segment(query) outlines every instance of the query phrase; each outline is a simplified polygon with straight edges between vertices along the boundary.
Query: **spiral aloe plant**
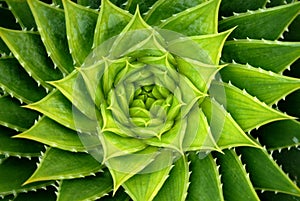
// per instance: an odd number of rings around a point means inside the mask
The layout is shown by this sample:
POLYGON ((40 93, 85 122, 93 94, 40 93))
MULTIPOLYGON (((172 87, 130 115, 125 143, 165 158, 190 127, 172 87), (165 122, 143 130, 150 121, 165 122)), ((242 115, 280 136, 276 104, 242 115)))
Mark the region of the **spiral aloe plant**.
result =
POLYGON ((0 199, 20 201, 27 200, 56 200, 61 201, 78 200, 125 200, 144 201, 148 200, 167 201, 196 200, 211 201, 300 200, 299 148, 300 130, 299 92, 300 84, 299 61, 300 54, 299 21, 300 3, 292 1, 239 0, 195 0, 191 1, 175 0, 79 0, 75 1, 65 0, 42 1, 36 0, 2 0, 0 11, 0 88, 0 199))

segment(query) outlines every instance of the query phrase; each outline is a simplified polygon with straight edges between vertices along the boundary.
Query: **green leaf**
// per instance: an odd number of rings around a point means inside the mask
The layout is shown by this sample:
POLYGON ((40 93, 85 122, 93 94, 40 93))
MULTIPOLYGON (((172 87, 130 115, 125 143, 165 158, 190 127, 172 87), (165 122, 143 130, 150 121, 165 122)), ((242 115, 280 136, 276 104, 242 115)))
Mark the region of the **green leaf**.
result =
POLYGON ((46 88, 51 89, 51 86, 46 83, 45 81, 60 79, 62 76, 61 72, 57 69, 53 69, 53 64, 50 58, 48 58, 46 51, 40 38, 40 35, 35 32, 16 31, 0 28, 0 35, 4 41, 8 46, 16 58, 27 72, 31 76, 40 84, 46 88))
POLYGON ((33 157, 40 156, 40 151, 44 150, 44 146, 42 144, 28 140, 24 139, 12 139, 11 137, 16 134, 16 132, 7 128, 1 126, 0 129, 0 153, 5 155, 23 157, 33 157))
POLYGON ((205 0, 190 0, 186 1, 174 0, 160 0, 156 2, 146 14, 144 18, 147 23, 153 26, 158 25, 162 22, 161 21, 170 17, 175 14, 179 13, 189 8, 191 8, 205 2, 205 0))
POLYGON ((71 72, 74 69, 71 55, 70 55, 67 41, 65 20, 65 16, 63 10, 57 8, 57 7, 49 5, 40 1, 36 0, 29 0, 28 3, 30 7, 38 27, 38 30, 41 35, 41 38, 47 50, 48 54, 61 71, 66 74, 71 72))
POLYGON ((237 155, 233 150, 224 150, 224 154, 216 153, 218 163, 220 164, 220 169, 221 179, 223 183, 223 192, 225 200, 236 201, 241 201, 239 200, 248 201, 260 201, 256 193, 254 188, 251 183, 249 176, 246 171, 240 159, 237 155))
POLYGON ((7 46, 2 39, 1 37, 0 40, 0 54, 3 56, 8 55, 10 52, 9 48, 7 46))
POLYGON ((32 191, 40 188, 44 188, 49 185, 53 184, 55 182, 40 182, 24 185, 23 184, 29 176, 33 173, 36 168, 36 160, 34 159, 31 160, 24 158, 19 159, 14 157, 9 157, 0 164, 0 195, 3 196, 9 195, 11 194, 16 195, 19 193, 23 192, 32 191))
POLYGON ((238 13, 245 12, 248 10, 256 10, 265 6, 267 2, 267 0, 246 0, 242 1, 238 0, 222 0, 221 3, 219 12, 220 14, 220 16, 224 16, 224 17, 233 15, 233 13, 238 13))
POLYGON ((247 171, 249 171, 251 180, 256 189, 281 192, 293 195, 300 196, 300 190, 288 177, 270 156, 265 150, 253 148, 244 147, 239 149, 240 154, 241 152, 243 162, 245 162, 247 171))
POLYGON ((128 23, 131 20, 132 16, 128 13, 113 4, 109 1, 107 0, 103 0, 102 2, 100 11, 95 31, 93 48, 97 47, 105 41, 112 37, 117 35, 120 34, 123 29, 128 23))
POLYGON ((218 167, 213 159, 212 155, 209 155, 204 158, 202 158, 198 155, 192 152, 190 152, 188 157, 191 162, 190 167, 191 174, 190 179, 190 183, 188 191, 187 199, 185 200, 192 201, 197 201, 195 200, 202 201, 224 201, 223 194, 221 186, 220 176, 218 172, 218 167))
POLYGON ((278 150, 276 149, 288 148, 292 146, 299 146, 300 144, 300 124, 298 121, 294 120, 286 120, 284 121, 274 122, 270 124, 264 126, 259 129, 258 137, 260 142, 265 145, 269 149, 274 150, 272 149, 278 150))
POLYGON ((113 157, 125 155, 137 152, 142 150, 146 148, 147 146, 146 144, 141 141, 141 140, 129 137, 122 137, 114 133, 110 132, 103 132, 99 134, 99 135, 104 152, 104 160, 108 160, 108 159, 113 157))
POLYGON ((3 57, 5 58, 0 58, 0 86, 5 89, 6 93, 11 93, 12 95, 20 100, 20 102, 24 102, 29 103, 40 100, 42 98, 46 95, 46 91, 41 87, 39 87, 36 83, 31 77, 27 76, 26 71, 20 65, 16 59, 12 58, 7 58, 3 57))
POLYGON ((300 198, 296 196, 292 196, 287 194, 279 193, 270 192, 266 191, 268 192, 264 192, 260 195, 261 200, 268 201, 283 201, 281 200, 288 201, 300 201, 300 198))
POLYGON ((134 14, 136 10, 138 4, 140 12, 143 13, 144 13, 150 9, 150 7, 158 0, 128 0, 126 3, 126 8, 124 8, 130 12, 130 13, 134 14))
POLYGON ((220 2, 219 0, 213 0, 201 4, 192 8, 190 8, 167 19, 163 23, 158 26, 161 28, 170 30, 189 36, 209 34, 216 34, 218 30, 218 25, 217 20, 218 10, 220 2))
MULTIPOLYGON (((76 132, 65 127, 48 118, 44 116, 32 127, 24 132, 13 137, 16 138, 23 138, 31 140, 34 140, 50 146, 69 151, 78 152, 82 152, 86 151, 86 148, 84 147, 80 138, 76 132)), ((19 139, 13 139, 17 141, 19 139)))
POLYGON ((63 0, 65 13, 66 27, 68 42, 71 54, 77 65, 81 65, 85 59, 91 51, 91 49, 93 42, 94 32, 98 16, 98 13, 95 11, 79 5, 68 0, 63 0))
POLYGON ((113 178, 114 188, 114 194, 122 184, 132 177, 137 174, 150 164, 158 154, 157 149, 158 148, 151 147, 147 147, 147 148, 141 151, 132 154, 116 157, 108 159, 104 164, 108 167, 111 174, 113 178))
POLYGON ((286 69, 295 61, 300 57, 300 43, 296 42, 286 42, 259 40, 237 40, 235 41, 229 41, 225 43, 222 54, 222 60, 229 62, 234 61, 243 64, 249 63, 251 65, 256 67, 260 67, 266 70, 270 70, 277 73, 282 72, 286 69))
POLYGON ((122 189, 119 190, 113 195, 106 196, 100 199, 100 201, 129 201, 131 200, 127 193, 122 189))
POLYGON ((286 76, 284 76, 277 74, 260 69, 254 68, 248 65, 230 64, 224 68, 220 72, 223 81, 228 82, 230 81, 233 85, 238 87, 241 89, 246 89, 247 92, 253 96, 255 96, 260 100, 266 104, 271 105, 278 102, 278 101, 294 91, 300 88, 300 79, 291 78, 286 76))
POLYGON ((243 91, 229 84, 218 82, 213 82, 212 86, 210 90, 211 94, 220 104, 225 105, 227 111, 231 114, 233 118, 239 125, 244 131, 249 131, 255 128, 257 128, 265 124, 275 121, 289 119, 293 118, 280 112, 268 106, 264 103, 260 102, 258 99, 251 96, 244 90, 243 91), (222 96, 218 95, 219 91, 225 91, 226 96, 222 96))
POLYGON ((259 145, 248 136, 244 132, 227 111, 213 99, 207 99, 202 102, 201 107, 203 111, 209 122, 210 129, 213 135, 214 140, 216 141, 218 146, 222 149, 234 147, 239 146, 250 146, 259 147, 259 145))
POLYGON ((38 111, 44 114, 48 117, 61 124, 76 131, 81 132, 86 132, 91 133, 96 132, 97 125, 97 121, 90 119, 83 114, 75 108, 72 108, 72 104, 58 91, 55 90, 46 96, 46 97, 39 101, 23 107, 38 111))
POLYGON ((193 83, 195 87, 202 92, 207 93, 208 90, 210 86, 211 82, 217 73, 223 66, 205 64, 201 62, 192 59, 186 58, 179 58, 179 56, 176 60, 178 64, 178 72, 185 76, 186 77, 193 83))
POLYGON ((78 0, 78 2, 77 0, 78 4, 89 7, 96 9, 98 9, 101 3, 101 0, 78 0))
POLYGON ((297 3, 293 3, 281 6, 278 6, 274 8, 262 9, 255 11, 251 11, 246 13, 238 14, 235 16, 229 17, 219 22, 219 30, 224 31, 236 26, 238 26, 233 32, 230 36, 230 38, 235 38, 240 39, 248 37, 254 39, 262 39, 262 38, 270 40, 274 40, 278 39, 293 20, 297 16, 299 12, 300 4, 298 1, 297 3))
POLYGON ((162 150, 162 152, 155 158, 153 162, 138 174, 135 175, 125 182, 123 186, 132 199, 136 201, 143 200, 153 200, 153 199, 161 188, 164 183, 168 177, 171 170, 173 166, 172 165, 173 153, 169 150, 162 150))
POLYGON ((96 119, 99 114, 88 91, 86 88, 84 81, 82 77, 78 72, 74 70, 74 71, 64 78, 60 80, 49 82, 50 84, 54 86, 79 110, 84 114, 91 119, 96 119))
POLYGON ((160 200, 169 201, 175 201, 173 200, 179 201, 183 201, 186 199, 189 183, 189 175, 190 177, 188 162, 187 163, 187 158, 184 156, 180 156, 174 164, 175 165, 172 169, 168 178, 156 196, 155 195, 154 201, 162 201, 160 200))
POLYGON ((0 97, 0 109, 1 107, 0 114, 0 124, 4 126, 18 131, 22 131, 26 130, 32 126, 34 122, 38 117, 38 113, 34 111, 29 110, 25 108, 20 107, 21 105, 18 101, 7 96, 3 97, 0 97))
POLYGON ((48 148, 42 157, 38 165, 38 167, 32 175, 24 184, 26 184, 38 181, 68 179, 81 178, 86 176, 93 175, 97 172, 101 171, 102 167, 101 164, 90 155, 85 153, 75 153, 54 148, 48 148))
POLYGON ((63 180, 60 182, 57 201, 83 200, 95 200, 100 198, 106 195, 112 190, 112 179, 108 171, 104 171, 103 173, 97 174, 95 176, 91 176, 83 178, 67 180, 63 180))
POLYGON ((14 15, 20 25, 21 25, 22 29, 32 29, 32 28, 36 29, 36 24, 30 9, 28 5, 27 1, 13 0, 6 0, 7 3, 11 11, 14 15))

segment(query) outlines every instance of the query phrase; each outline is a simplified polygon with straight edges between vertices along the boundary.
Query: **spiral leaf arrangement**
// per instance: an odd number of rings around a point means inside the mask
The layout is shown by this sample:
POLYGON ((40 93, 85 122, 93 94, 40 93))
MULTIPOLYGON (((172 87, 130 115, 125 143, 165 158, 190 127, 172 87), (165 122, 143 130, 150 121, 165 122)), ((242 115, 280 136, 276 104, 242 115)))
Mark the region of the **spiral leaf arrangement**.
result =
POLYGON ((208 201, 300 200, 299 177, 299 155, 300 123, 296 120, 300 113, 296 106, 299 102, 299 63, 295 62, 300 56, 299 30, 300 3, 258 0, 254 1, 204 0, 187 1, 177 0, 131 0, 127 1, 91 0, 56 0, 52 2, 33 0, 22 1, 8 0, 2 1, 0 29, 0 96, 0 200, 27 200, 132 200, 136 201, 155 200, 203 200, 208 201), (283 36, 294 42, 285 41, 283 36), (291 32, 284 33, 290 27, 291 32))

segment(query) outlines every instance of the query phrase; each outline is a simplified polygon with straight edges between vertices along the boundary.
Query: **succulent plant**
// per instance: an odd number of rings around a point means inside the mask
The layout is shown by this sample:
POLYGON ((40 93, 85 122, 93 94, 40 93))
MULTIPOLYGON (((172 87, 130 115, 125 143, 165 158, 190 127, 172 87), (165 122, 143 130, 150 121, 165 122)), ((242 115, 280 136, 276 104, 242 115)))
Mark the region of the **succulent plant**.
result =
POLYGON ((139 201, 152 200, 165 201, 198 200, 209 201, 300 200, 299 155, 300 124, 299 95, 300 81, 299 64, 300 50, 299 25, 300 2, 291 1, 239 0, 196 0, 192 1, 174 0, 101 0, 78 0, 74 2, 67 0, 40 1, 36 0, 2 0, 0 11, 0 109, 0 199, 20 201, 27 200, 56 200, 60 201, 79 200, 130 200, 139 201))

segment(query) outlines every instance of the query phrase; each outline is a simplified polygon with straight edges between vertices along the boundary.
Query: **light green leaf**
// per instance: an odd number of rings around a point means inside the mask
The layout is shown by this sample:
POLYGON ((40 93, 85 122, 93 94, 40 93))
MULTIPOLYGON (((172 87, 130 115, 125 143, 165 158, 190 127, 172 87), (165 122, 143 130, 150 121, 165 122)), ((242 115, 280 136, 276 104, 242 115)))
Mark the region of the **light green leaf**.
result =
POLYGON ((260 142, 265 145, 268 149, 275 150, 279 149, 292 147, 300 145, 300 125, 299 121, 293 120, 286 120, 284 121, 274 122, 270 124, 264 126, 259 129, 258 137, 260 142))
POLYGON ((58 201, 82 200, 95 200, 100 198, 106 195, 112 190, 112 179, 108 171, 104 171, 103 173, 97 174, 95 176, 91 176, 83 178, 67 180, 63 180, 60 182, 57 200, 58 201))
POLYGON ((266 150, 251 148, 245 147, 238 149, 242 156, 242 160, 246 163, 246 169, 249 171, 251 180, 256 189, 281 192, 293 195, 300 196, 300 190, 288 177, 270 156, 266 150))
POLYGON ((27 184, 38 181, 53 180, 70 179, 79 178, 91 175, 93 175, 97 172, 101 171, 102 165, 95 159, 91 155, 84 153, 75 153, 54 148, 48 148, 42 157, 40 163, 39 161, 38 167, 32 175, 24 184, 27 184))
MULTIPOLYGON (((32 127, 24 132, 20 134, 14 136, 14 138, 23 138, 37 141, 50 146, 69 151, 77 152, 81 152, 86 151, 86 149, 83 145, 81 140, 76 132, 65 127, 48 118, 44 116, 32 127)), ((19 139, 15 139, 13 140, 17 140, 19 139)))
POLYGON ((248 136, 244 132, 227 111, 220 105, 216 101, 212 99, 206 98, 201 105, 201 107, 206 117, 208 118, 210 129, 213 135, 214 140, 216 141, 218 146, 222 149, 234 147, 239 146, 244 146, 259 147, 259 145, 248 136))
POLYGON ((182 74, 188 78, 197 88, 199 90, 202 92, 207 93, 208 90, 210 86, 211 82, 217 73, 223 66, 205 64, 201 62, 192 59, 186 58, 179 58, 179 56, 176 60, 178 64, 178 72, 182 74))
POLYGON ((28 140, 24 139, 12 139, 11 137, 16 134, 16 132, 10 129, 1 126, 0 129, 0 154, 9 155, 9 156, 26 157, 33 157, 40 156, 40 151, 44 150, 44 146, 42 144, 28 140))
POLYGON ((230 38, 235 38, 240 39, 248 37, 254 39, 262 39, 262 38, 270 40, 274 40, 278 39, 293 20, 297 16, 299 12, 300 4, 298 1, 297 3, 293 3, 285 5, 272 8, 258 10, 240 14, 230 17, 219 22, 219 30, 224 31, 236 26, 238 26, 233 32, 230 36, 230 38))
POLYGON ((151 8, 146 14, 144 18, 147 23, 153 26, 158 25, 162 22, 161 21, 170 17, 173 15, 183 11, 187 9, 198 5, 206 1, 204 0, 190 0, 186 1, 176 0, 160 0, 156 2, 155 3, 155 4, 151 6, 151 8))
POLYGON ((32 109, 40 112, 44 114, 48 117, 61 124, 76 131, 81 132, 93 133, 96 132, 98 126, 97 121, 90 119, 83 114, 75 108, 72 108, 72 104, 58 91, 53 91, 41 100, 35 103, 29 105, 23 106, 26 108, 32 109))
POLYGON ((224 150, 224 154, 216 153, 217 160, 220 165, 220 170, 221 178, 223 185, 223 192, 225 200, 236 201, 258 201, 260 200, 257 195, 254 188, 251 183, 250 179, 240 159, 237 155, 233 150, 224 150))
POLYGON ((190 152, 188 157, 191 162, 190 167, 191 172, 189 189, 188 190, 187 201, 224 201, 223 194, 221 186, 220 176, 218 172, 218 168, 213 158, 210 154, 203 158, 192 152, 190 152))
POLYGON ((69 48, 67 42, 66 29, 65 20, 65 16, 63 10, 37 0, 27 0, 30 7, 38 27, 38 30, 41 35, 41 38, 46 48, 49 55, 61 71, 66 74, 71 72, 74 68, 73 65, 72 58, 69 52, 69 48))
POLYGON ((77 65, 81 65, 84 61, 88 54, 90 53, 93 42, 94 32, 98 16, 98 13, 95 11, 79 5, 68 0, 63 0, 64 7, 65 13, 66 27, 68 42, 71 54, 77 65))
POLYGON ((137 174, 151 163, 158 154, 160 152, 157 152, 157 148, 151 147, 147 147, 147 148, 141 151, 131 154, 117 157, 108 159, 104 164, 108 167, 111 174, 113 178, 114 188, 114 194, 122 184, 132 177, 137 174))
POLYGON ((293 118, 278 111, 268 106, 264 103, 260 102, 257 98, 250 96, 245 90, 243 91, 229 84, 218 82, 213 82, 212 86, 210 90, 211 94, 218 102, 226 107, 227 111, 231 114, 233 118, 239 125, 244 131, 249 131, 255 128, 257 128, 265 124, 275 121, 289 119, 293 118), (219 96, 218 94, 220 90, 225 90, 226 96, 219 96))
POLYGON ((21 25, 22 29, 32 29, 32 28, 36 29, 36 24, 30 9, 28 5, 27 1, 13 0, 6 0, 6 2, 8 5, 11 11, 15 17, 18 21, 19 24, 21 25))
POLYGON ((11 93, 13 96, 26 103, 31 103, 39 100, 45 96, 46 92, 42 87, 38 87, 37 83, 30 77, 28 76, 27 75, 26 71, 20 65, 16 59, 12 58, 0 58, 0 86, 4 88, 7 93, 11 93))
POLYGON ((0 195, 4 196, 12 194, 17 195, 18 193, 30 191, 45 187, 54 183, 55 182, 40 182, 24 185, 22 185, 26 180, 34 171, 36 168, 36 160, 34 159, 28 160, 30 159, 23 158, 19 159, 15 157, 9 157, 0 164, 0 195))
POLYGON ((256 96, 260 100, 265 103, 269 105, 276 103, 283 98, 294 91, 300 88, 300 79, 293 78, 277 74, 260 69, 255 68, 247 65, 230 64, 224 68, 220 71, 220 73, 223 81, 228 82, 230 81, 233 85, 238 87, 241 89, 246 89, 247 92, 253 96, 256 96))
POLYGON ((168 177, 171 170, 173 166, 172 165, 173 153, 169 150, 162 150, 159 155, 155 158, 153 162, 149 165, 141 172, 135 175, 125 182, 123 186, 132 199, 136 201, 142 200, 149 201, 153 199, 161 188, 164 183, 168 177))
POLYGON ((31 127, 34 123, 34 122, 38 117, 38 113, 34 111, 29 110, 25 108, 20 107, 21 105, 18 101, 7 96, 3 96, 5 97, 0 97, 0 109, 1 107, 0 114, 0 125, 2 125, 18 131, 22 131, 26 130, 31 127))
POLYGON ((191 36, 209 34, 216 34, 218 30, 217 15, 220 2, 219 0, 213 0, 201 4, 192 8, 190 8, 167 19, 159 26, 160 28, 167 29, 183 34, 187 36, 191 36))
POLYGON ((104 160, 108 160, 109 158, 130 154, 140 151, 146 148, 147 146, 146 144, 141 141, 141 140, 129 137, 122 137, 114 133, 110 132, 103 132, 99 134, 104 151, 104 160))
POLYGON ((84 81, 82 77, 78 72, 74 70, 74 71, 64 78, 60 80, 49 82, 50 84, 54 86, 81 112, 91 119, 95 120, 99 114, 99 113, 94 104, 89 93, 86 88, 84 81))
POLYGON ((239 63, 244 64, 248 63, 253 66, 262 68, 266 70, 270 70, 277 73, 282 72, 286 69, 295 61, 300 57, 300 43, 296 42, 286 42, 259 40, 238 40, 234 41, 229 41, 225 43, 222 54, 222 60, 228 62, 232 62, 232 60, 239 63))
POLYGON ((133 16, 113 4, 108 0, 102 0, 101 7, 96 27, 95 31, 93 48, 97 47, 105 41, 112 37, 117 35, 120 34, 123 29, 128 23, 131 19, 132 17, 133 16))
POLYGON ((157 201, 162 201, 160 200, 169 201, 175 201, 173 200, 179 201, 183 201, 186 199, 189 183, 189 178, 190 174, 187 159, 185 156, 180 156, 174 164, 175 165, 171 171, 169 176, 167 180, 165 182, 161 189, 155 197, 154 200, 157 201))
POLYGON ((50 58, 48 58, 46 51, 40 38, 40 35, 35 32, 16 31, 0 28, 0 36, 8 46, 16 58, 27 72, 31 76, 40 84, 46 88, 51 89, 51 86, 46 83, 45 81, 60 79, 62 76, 61 72, 57 69, 54 69, 53 66, 54 66, 50 58))

